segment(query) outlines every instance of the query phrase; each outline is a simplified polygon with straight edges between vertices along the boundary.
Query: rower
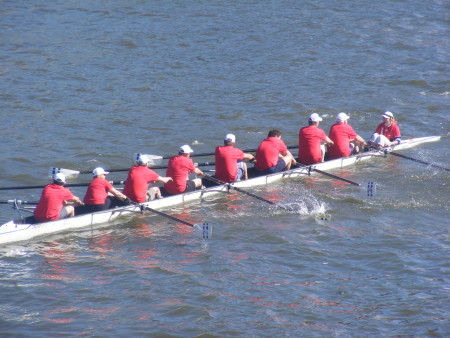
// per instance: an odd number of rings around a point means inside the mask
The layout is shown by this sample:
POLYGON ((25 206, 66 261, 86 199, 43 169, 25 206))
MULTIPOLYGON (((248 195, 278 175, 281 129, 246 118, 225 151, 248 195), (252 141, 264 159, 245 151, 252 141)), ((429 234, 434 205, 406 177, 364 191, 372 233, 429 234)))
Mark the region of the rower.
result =
POLYGON ((124 188, 123 193, 135 202, 140 203, 157 198, 162 198, 161 192, 158 186, 149 188, 149 183, 154 182, 159 182, 166 183, 173 180, 171 177, 162 177, 148 167, 149 161, 148 156, 141 154, 137 161, 137 165, 130 169, 128 175, 124 188))
POLYGON ((190 173, 194 173, 195 175, 203 177, 204 173, 200 169, 196 168, 190 156, 193 151, 189 145, 184 145, 179 148, 178 155, 171 158, 168 163, 168 167, 165 175, 172 178, 172 181, 165 183, 164 188, 168 194, 173 195, 196 190, 202 187, 202 178, 197 178, 190 180, 188 179, 190 173))
POLYGON ((256 159, 255 168, 259 175, 264 175, 276 173, 285 170, 289 170, 291 166, 296 164, 296 161, 281 138, 282 136, 281 132, 277 129, 273 129, 269 131, 267 138, 262 141, 257 149, 255 157, 256 159))
POLYGON ((348 123, 349 116, 345 112, 341 112, 336 115, 336 123, 331 126, 329 134, 329 138, 335 143, 328 148, 328 160, 336 159, 343 157, 347 157, 360 151, 360 146, 364 147, 366 144, 363 138, 357 134, 353 129, 348 123))
POLYGON ((334 143, 325 133, 322 129, 318 128, 319 124, 323 119, 316 113, 310 114, 310 116, 308 121, 309 125, 300 129, 299 132, 299 140, 298 161, 304 164, 309 165, 321 162, 323 162, 325 153, 326 152, 325 145, 333 145, 334 143))
POLYGON ((40 199, 34 212, 34 217, 37 222, 45 222, 55 220, 62 218, 71 217, 75 215, 74 209, 74 205, 67 205, 71 202, 80 205, 84 204, 78 197, 73 195, 69 189, 64 187, 66 180, 65 174, 58 173, 53 176, 53 183, 46 185, 43 190, 40 199))
POLYGON ((375 147, 379 149, 387 146, 391 146, 396 145, 401 143, 401 137, 400 130, 397 123, 394 118, 393 113, 387 110, 381 117, 383 122, 378 125, 376 129, 369 142, 370 145, 375 147))
POLYGON ((105 210, 126 204, 125 201, 127 197, 119 191, 114 188, 110 182, 106 180, 106 176, 109 172, 100 167, 93 169, 93 179, 89 185, 83 200, 85 205, 86 206, 75 209, 77 214, 82 214, 105 210))
POLYGON ((247 167, 244 160, 248 160, 250 161, 254 160, 254 156, 249 153, 245 153, 241 150, 235 147, 236 138, 234 134, 227 134, 224 139, 224 145, 216 147, 215 152, 215 177, 223 182, 230 183, 248 178, 247 167))

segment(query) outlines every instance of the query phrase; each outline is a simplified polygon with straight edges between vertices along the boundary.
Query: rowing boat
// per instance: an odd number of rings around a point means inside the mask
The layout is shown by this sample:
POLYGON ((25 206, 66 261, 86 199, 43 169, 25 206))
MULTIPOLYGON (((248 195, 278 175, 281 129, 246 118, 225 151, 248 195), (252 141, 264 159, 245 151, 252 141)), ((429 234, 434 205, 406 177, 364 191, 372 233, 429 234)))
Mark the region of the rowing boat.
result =
MULTIPOLYGON (((146 207, 154 209, 160 209, 191 201, 202 199, 211 195, 229 191, 230 186, 225 184, 191 192, 167 197, 142 203, 139 205, 130 205, 107 210, 43 223, 33 224, 23 224, 19 221, 12 220, 0 226, 0 244, 28 240, 39 236, 81 228, 110 222, 122 216, 137 213, 141 213, 146 207)), ((232 185, 239 188, 245 188, 269 184, 282 179, 309 175, 315 172, 315 170, 329 170, 341 168, 364 161, 377 156, 384 156, 388 151, 408 149, 424 143, 438 141, 441 136, 428 136, 430 137, 413 138, 404 140, 401 144, 397 145, 381 150, 373 150, 359 154, 347 157, 324 162, 309 166, 301 167, 278 173, 253 178, 233 183, 232 185)))

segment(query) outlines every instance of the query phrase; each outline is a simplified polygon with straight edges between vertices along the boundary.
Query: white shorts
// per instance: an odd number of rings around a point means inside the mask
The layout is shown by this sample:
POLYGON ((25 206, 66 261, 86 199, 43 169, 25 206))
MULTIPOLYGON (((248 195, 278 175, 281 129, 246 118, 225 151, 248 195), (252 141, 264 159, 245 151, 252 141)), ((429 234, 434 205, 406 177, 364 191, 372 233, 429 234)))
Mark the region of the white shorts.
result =
POLYGON ((382 134, 374 133, 371 138, 370 141, 374 143, 383 147, 388 146, 390 145, 390 141, 383 135, 382 134))
POLYGON ((60 212, 60 218, 67 218, 72 211, 73 207, 74 206, 63 206, 63 207, 60 212))

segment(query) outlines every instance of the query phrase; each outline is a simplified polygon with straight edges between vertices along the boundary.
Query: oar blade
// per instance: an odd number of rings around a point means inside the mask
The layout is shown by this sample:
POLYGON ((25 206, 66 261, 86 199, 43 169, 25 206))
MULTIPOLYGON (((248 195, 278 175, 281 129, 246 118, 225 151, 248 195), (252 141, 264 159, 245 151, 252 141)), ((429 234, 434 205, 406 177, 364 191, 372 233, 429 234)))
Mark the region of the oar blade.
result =
POLYGON ((53 178, 55 174, 60 173, 64 174, 66 177, 67 178, 75 178, 79 176, 80 172, 80 171, 73 170, 69 169, 62 168, 58 168, 52 167, 54 168, 49 168, 48 176, 51 178, 53 178))
POLYGON ((367 184, 362 186, 363 188, 361 190, 364 195, 368 197, 373 197, 376 193, 376 182, 367 182, 367 184))
POLYGON ((163 160, 163 156, 147 154, 137 153, 135 153, 134 156, 134 163, 137 164, 138 160, 141 155, 144 155, 148 157, 149 161, 149 166, 154 166, 159 165, 161 164, 163 160))
POLYGON ((201 223, 195 223, 193 227, 195 235, 201 238, 206 239, 210 239, 212 236, 212 224, 209 222, 205 222, 201 223))

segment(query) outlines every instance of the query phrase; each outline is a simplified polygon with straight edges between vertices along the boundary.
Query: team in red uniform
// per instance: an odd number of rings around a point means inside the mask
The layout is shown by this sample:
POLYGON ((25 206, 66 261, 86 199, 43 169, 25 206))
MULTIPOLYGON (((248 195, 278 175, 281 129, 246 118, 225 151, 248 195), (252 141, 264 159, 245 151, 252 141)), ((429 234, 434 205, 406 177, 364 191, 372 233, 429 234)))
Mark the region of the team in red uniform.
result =
POLYGON ((268 132, 268 137, 261 142, 256 152, 255 160, 256 159, 255 167, 260 175, 263 175, 275 173, 290 169, 291 165, 296 164, 296 162, 294 158, 287 148, 284 142, 281 138, 281 133, 278 129, 273 129, 268 132))
POLYGON ((224 140, 224 146, 218 146, 215 150, 215 177, 221 181, 229 183, 248 178, 247 173, 247 167, 243 159, 252 160, 255 158, 252 154, 246 153, 239 149, 234 147, 235 141, 236 139, 234 134, 227 134, 224 140))
POLYGON ((202 181, 199 177, 192 180, 188 180, 189 174, 193 173, 199 176, 204 176, 204 173, 199 169, 195 167, 190 155, 193 151, 189 145, 182 145, 179 150, 178 155, 171 158, 168 163, 168 167, 166 172, 166 176, 171 177, 172 181, 165 183, 164 188, 167 193, 172 195, 195 190, 202 187, 202 181))
POLYGON ((348 123, 349 116, 346 113, 342 112, 336 115, 336 123, 331 126, 329 134, 329 138, 335 143, 329 147, 327 152, 329 160, 335 159, 343 157, 347 157, 351 155, 352 151, 356 153, 360 151, 358 145, 364 146, 365 142, 363 138, 358 135, 348 123))
POLYGON ((53 183, 46 185, 43 190, 39 201, 34 213, 34 218, 39 222, 45 222, 55 220, 62 218, 74 216, 74 207, 70 205, 64 205, 68 202, 73 202, 80 205, 82 204, 81 200, 76 196, 73 195, 71 191, 63 186, 65 183, 65 175, 61 173, 57 173, 53 178, 53 183))
POLYGON ((325 133, 322 129, 318 128, 319 124, 322 119, 317 113, 312 113, 309 118, 309 125, 300 129, 299 132, 299 140, 298 161, 304 164, 309 165, 317 163, 322 162, 324 157, 324 151, 321 147, 322 142, 326 144, 332 145, 333 141, 327 137, 325 133))
POLYGON ((392 113, 387 110, 381 117, 384 121, 378 125, 375 131, 370 140, 370 144, 379 148, 395 145, 401 143, 401 137, 400 130, 397 124, 392 113))
POLYGON ((138 165, 131 168, 128 175, 124 188, 123 193, 131 199, 132 201, 140 203, 156 198, 162 198, 162 197, 159 187, 153 187, 149 189, 149 183, 154 182, 158 182, 167 183, 173 179, 169 177, 162 177, 160 176, 148 167, 149 159, 147 155, 140 155, 140 156, 137 162, 138 165))

